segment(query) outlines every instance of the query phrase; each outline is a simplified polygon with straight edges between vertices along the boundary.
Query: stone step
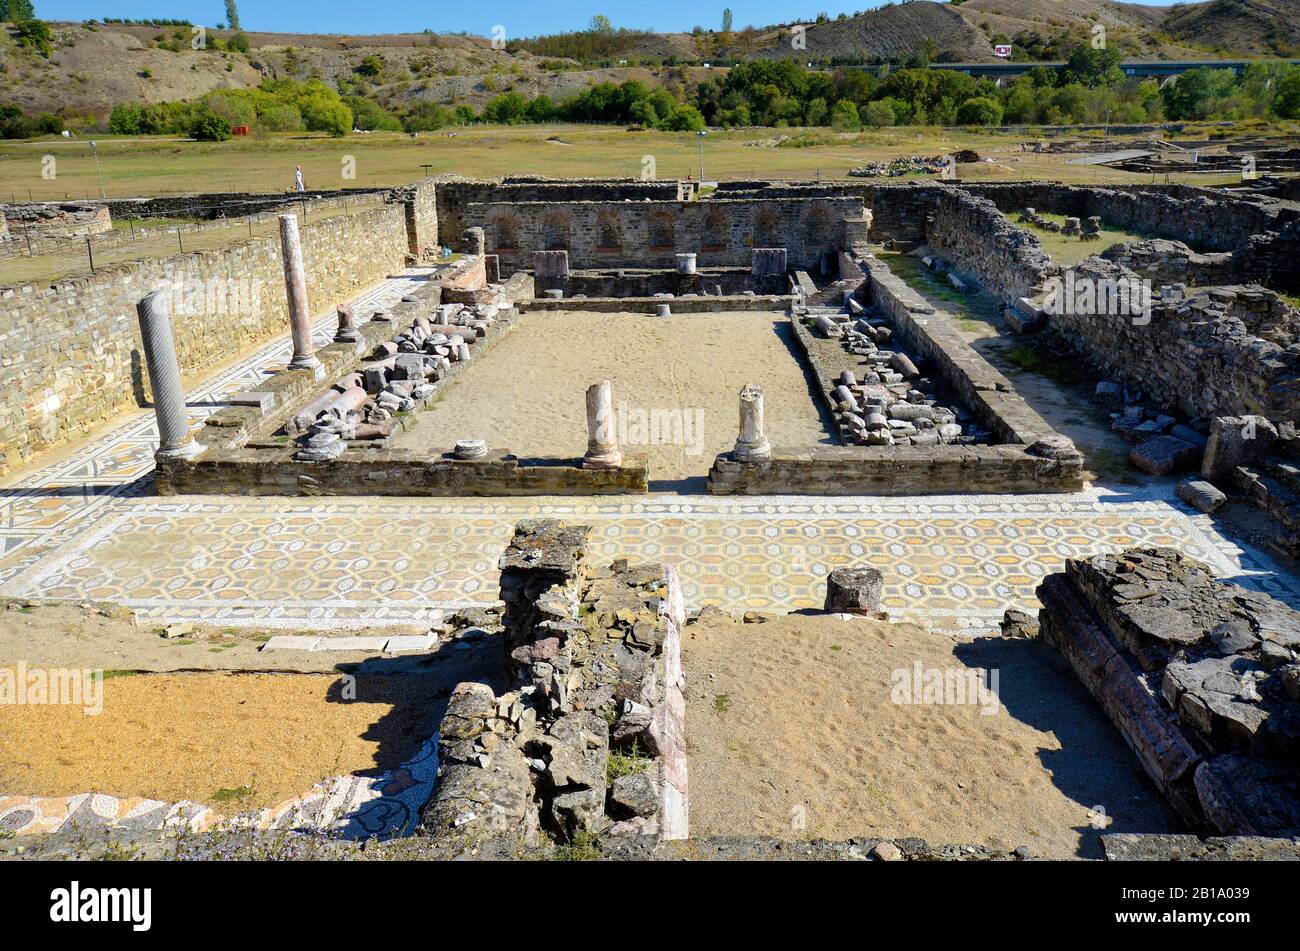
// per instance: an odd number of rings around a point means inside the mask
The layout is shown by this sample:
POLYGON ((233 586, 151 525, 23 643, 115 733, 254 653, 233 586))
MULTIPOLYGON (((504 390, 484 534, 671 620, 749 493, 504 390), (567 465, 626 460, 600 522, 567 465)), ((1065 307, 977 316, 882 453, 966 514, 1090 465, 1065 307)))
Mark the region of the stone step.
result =
POLYGON ((1292 493, 1300 497, 1300 467, 1286 462, 1271 462, 1264 465, 1265 474, 1288 487, 1292 493))

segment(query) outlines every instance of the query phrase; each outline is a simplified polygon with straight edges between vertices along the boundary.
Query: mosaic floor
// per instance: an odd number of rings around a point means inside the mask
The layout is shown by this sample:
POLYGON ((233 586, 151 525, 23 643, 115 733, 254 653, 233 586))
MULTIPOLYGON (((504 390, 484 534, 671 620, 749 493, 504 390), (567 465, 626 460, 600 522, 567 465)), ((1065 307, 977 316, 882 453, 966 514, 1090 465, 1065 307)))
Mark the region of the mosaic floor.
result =
MULTIPOLYGON (((730 610, 784 611, 821 605, 825 576, 833 567, 865 560, 885 572, 885 606, 891 615, 945 628, 989 630, 1008 606, 1036 607, 1033 588, 1067 558, 1144 543, 1176 547, 1209 564, 1221 576, 1300 604, 1300 579, 1281 572, 1271 559, 1219 535, 1211 518, 1198 514, 1174 498, 1171 484, 1134 490, 1093 489, 1071 495, 898 498, 723 498, 665 495, 615 499, 327 499, 153 496, 150 476, 156 433, 152 412, 142 411, 66 461, 35 472, 0 493, 0 595, 120 601, 150 618, 325 629, 424 621, 433 610, 495 601, 497 558, 520 517, 554 516, 592 524, 599 557, 670 561, 679 568, 688 605, 718 604, 730 610)), ((189 394, 195 425, 230 393, 250 387, 289 356, 288 340, 264 349, 189 394)), ((420 277, 414 274, 386 281, 355 301, 358 307, 391 304, 420 277)), ((334 319, 326 315, 316 327, 327 339, 334 319)))

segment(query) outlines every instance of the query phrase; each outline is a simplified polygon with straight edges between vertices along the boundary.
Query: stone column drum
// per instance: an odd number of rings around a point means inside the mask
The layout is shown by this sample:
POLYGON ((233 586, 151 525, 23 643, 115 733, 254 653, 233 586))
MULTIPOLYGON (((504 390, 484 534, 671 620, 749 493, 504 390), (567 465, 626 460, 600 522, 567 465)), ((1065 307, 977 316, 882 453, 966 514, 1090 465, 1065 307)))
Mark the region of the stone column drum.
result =
POLYGON ((764 404, 762 387, 756 384, 750 383, 744 386, 740 392, 739 435, 732 454, 734 459, 741 462, 752 462, 769 460, 771 456, 770 444, 763 431, 764 404))
POLYGON ((586 401, 588 440, 588 448, 582 463, 583 468, 592 469, 619 468, 623 462, 615 434, 611 384, 608 379, 589 387, 586 392, 586 401))
POLYGON ((158 459, 179 459, 191 457, 201 451, 202 447, 194 441, 189 427, 184 394, 167 305, 165 292, 160 289, 151 292, 136 304, 145 358, 149 374, 155 412, 159 431, 160 445, 154 456, 158 459))
POLYGON ((282 257, 294 354, 288 365, 288 369, 324 372, 319 360, 315 355, 311 337, 311 325, 297 217, 291 214, 279 215, 282 257))

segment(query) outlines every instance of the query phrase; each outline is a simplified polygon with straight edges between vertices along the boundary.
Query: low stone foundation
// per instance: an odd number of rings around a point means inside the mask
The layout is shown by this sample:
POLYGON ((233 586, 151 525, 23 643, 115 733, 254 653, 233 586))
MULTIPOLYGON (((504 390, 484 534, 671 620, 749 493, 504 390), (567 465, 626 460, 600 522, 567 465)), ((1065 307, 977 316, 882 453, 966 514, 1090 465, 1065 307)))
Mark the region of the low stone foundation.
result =
POLYGON ((771 459, 755 462, 739 462, 728 453, 718 455, 708 475, 708 490, 711 494, 898 495, 989 493, 1042 493, 1076 491, 1081 484, 1081 459, 1062 461, 1032 454, 1024 446, 830 446, 799 450, 773 449, 771 459))
POLYGON ((1144 769, 1188 824, 1224 835, 1292 837, 1300 833, 1300 622, 1300 613, 1272 598, 1215 580, 1204 568, 1167 549, 1131 549, 1119 555, 1067 560, 1065 571, 1049 576, 1039 587, 1041 634, 1063 655, 1136 754, 1144 769))

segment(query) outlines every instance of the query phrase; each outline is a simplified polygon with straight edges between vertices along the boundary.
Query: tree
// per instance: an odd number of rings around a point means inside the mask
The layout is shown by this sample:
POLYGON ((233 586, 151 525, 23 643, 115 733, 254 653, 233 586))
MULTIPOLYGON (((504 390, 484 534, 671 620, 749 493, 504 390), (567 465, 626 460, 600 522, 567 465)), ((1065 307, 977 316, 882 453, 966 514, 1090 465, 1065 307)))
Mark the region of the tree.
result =
POLYGON ((702 115, 694 106, 683 104, 675 108, 664 124, 664 128, 670 131, 700 131, 706 129, 706 124, 702 115))
POLYGON ((722 15, 722 33, 727 34, 732 33, 733 21, 733 16, 731 8, 725 8, 722 15))
POLYGON ((189 133, 192 138, 202 141, 224 141, 231 137, 231 127, 229 122, 216 114, 209 111, 200 114, 190 126, 189 133))
POLYGON ((229 28, 233 30, 239 30, 241 27, 239 16, 236 4, 236 0, 225 0, 225 6, 229 28))
POLYGON ((867 104, 861 114, 862 121, 869 127, 878 128, 894 125, 894 112, 891 106, 883 101, 874 101, 867 104))
POLYGON ((1071 52, 1061 78, 1061 84, 1076 82, 1089 87, 1118 84, 1123 78, 1123 74, 1119 67, 1122 57, 1120 50, 1113 48, 1096 49, 1088 45, 1081 45, 1071 52))
POLYGON ((996 126, 1001 124, 1003 116, 1003 109, 1000 103, 993 99, 985 97, 974 97, 962 103, 957 110, 957 122, 963 125, 996 126))
POLYGON ((35 11, 31 0, 0 0, 0 21, 10 21, 14 23, 22 23, 36 19, 35 11))
POLYGON ((244 53, 248 53, 251 47, 250 43, 246 35, 242 32, 237 32, 227 40, 226 45, 229 50, 244 53))
POLYGON ((608 34, 613 33, 613 29, 612 24, 608 16, 602 14, 598 14, 591 17, 589 24, 589 32, 601 34, 608 34))
POLYGON ((1288 67, 1278 79, 1276 85, 1276 97, 1274 101, 1274 108, 1278 116, 1282 118, 1295 119, 1300 118, 1300 67, 1288 67))
POLYGON ((836 102, 831 110, 831 126, 839 131, 860 131, 861 125, 858 110, 855 104, 842 98, 836 102))

